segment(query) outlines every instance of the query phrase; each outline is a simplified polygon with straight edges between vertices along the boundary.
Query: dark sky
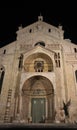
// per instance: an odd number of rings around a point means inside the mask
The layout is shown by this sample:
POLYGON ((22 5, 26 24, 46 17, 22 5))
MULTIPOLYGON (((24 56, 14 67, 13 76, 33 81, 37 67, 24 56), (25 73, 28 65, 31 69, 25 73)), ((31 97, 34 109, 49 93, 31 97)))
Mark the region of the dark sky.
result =
POLYGON ((4 45, 8 44, 16 39, 16 32, 18 28, 18 27, 21 23, 23 27, 27 27, 26 26, 35 22, 38 20, 38 15, 39 17, 40 13, 43 15, 44 19, 44 21, 55 26, 59 26, 57 25, 62 24, 64 31, 65 29, 64 37, 67 38, 72 39, 70 40, 76 44, 77 44, 77 10, 76 3, 70 1, 70 3, 67 3, 66 0, 63 3, 63 0, 62 1, 56 0, 44 1, 46 0, 34 0, 36 1, 30 0, 25 0, 25 2, 21 1, 22 2, 18 3, 13 2, 10 0, 10 3, 8 2, 2 4, 2 6, 0 3, 0 47, 4 46, 4 45))

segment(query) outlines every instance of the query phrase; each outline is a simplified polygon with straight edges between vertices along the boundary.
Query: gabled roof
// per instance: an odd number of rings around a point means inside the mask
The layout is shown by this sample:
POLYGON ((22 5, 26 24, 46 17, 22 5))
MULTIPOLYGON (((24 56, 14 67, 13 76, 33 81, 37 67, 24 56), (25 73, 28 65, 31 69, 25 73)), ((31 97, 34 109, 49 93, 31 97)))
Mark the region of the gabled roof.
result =
POLYGON ((43 16, 38 16, 38 21, 34 22, 33 24, 29 25, 28 26, 23 28, 21 27, 19 27, 19 30, 17 32, 17 36, 20 36, 22 33, 23 35, 26 34, 30 35, 28 34, 32 35, 30 34, 35 33, 38 31, 45 32, 45 33, 49 33, 50 36, 54 36, 59 39, 59 38, 63 38, 64 36, 63 37, 64 31, 62 30, 62 26, 56 27, 47 23, 43 21, 43 16))

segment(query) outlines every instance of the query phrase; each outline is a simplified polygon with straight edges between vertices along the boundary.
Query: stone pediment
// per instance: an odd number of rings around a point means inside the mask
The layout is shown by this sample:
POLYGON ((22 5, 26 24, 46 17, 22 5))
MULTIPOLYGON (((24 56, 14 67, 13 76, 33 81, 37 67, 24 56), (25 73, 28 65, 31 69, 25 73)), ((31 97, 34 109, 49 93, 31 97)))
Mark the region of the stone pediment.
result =
POLYGON ((32 24, 27 26, 28 27, 21 28, 21 26, 17 32, 17 39, 20 39, 24 37, 29 36, 29 37, 33 35, 35 32, 37 34, 39 32, 43 33, 47 35, 48 33, 49 36, 53 36, 55 38, 59 39, 63 39, 63 34, 64 32, 61 27, 62 26, 56 27, 45 22, 41 20, 38 20, 38 21, 32 24))
POLYGON ((31 49, 26 52, 24 52, 24 57, 27 56, 28 56, 35 53, 44 53, 48 55, 54 55, 55 52, 46 48, 45 48, 40 45, 35 46, 33 49, 31 49))

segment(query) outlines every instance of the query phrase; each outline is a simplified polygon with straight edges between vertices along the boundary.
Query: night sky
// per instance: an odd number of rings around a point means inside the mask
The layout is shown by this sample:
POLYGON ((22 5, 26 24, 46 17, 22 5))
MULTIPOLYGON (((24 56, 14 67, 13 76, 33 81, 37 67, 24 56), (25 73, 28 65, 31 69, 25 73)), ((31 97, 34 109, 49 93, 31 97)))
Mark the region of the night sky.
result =
POLYGON ((31 24, 37 21, 40 14, 40 12, 43 17, 44 21, 52 25, 57 27, 60 23, 63 27, 63 30, 65 30, 64 37, 69 39, 76 44, 77 44, 77 8, 75 3, 70 1, 70 3, 67 3, 65 0, 63 3, 63 0, 62 1, 56 0, 45 1, 43 0, 34 0, 36 1, 30 0, 30 1, 25 0, 25 2, 21 1, 22 2, 18 3, 13 2, 10 0, 11 2, 0 4, 0 47, 2 47, 7 44, 8 44, 13 41, 16 40, 16 31, 17 31, 19 26, 22 24, 23 27, 27 27, 26 26, 31 24), (55 2, 52 2, 53 1, 55 2))

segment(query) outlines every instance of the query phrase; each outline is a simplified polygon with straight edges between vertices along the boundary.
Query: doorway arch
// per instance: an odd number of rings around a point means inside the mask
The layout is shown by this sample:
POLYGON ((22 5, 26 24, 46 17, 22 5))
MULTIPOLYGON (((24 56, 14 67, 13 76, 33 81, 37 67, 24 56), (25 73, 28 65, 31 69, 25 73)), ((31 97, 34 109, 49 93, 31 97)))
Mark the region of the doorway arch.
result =
POLYGON ((39 75, 31 77, 24 82, 23 86, 21 92, 22 90, 22 106, 21 115, 22 119, 26 120, 30 117, 32 118, 32 122, 35 123, 39 123, 41 122, 43 118, 42 118, 43 116, 45 120, 46 118, 48 122, 52 122, 54 119, 54 89, 52 84, 50 80, 47 78, 43 76, 39 75))

